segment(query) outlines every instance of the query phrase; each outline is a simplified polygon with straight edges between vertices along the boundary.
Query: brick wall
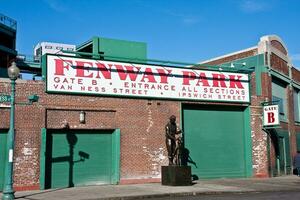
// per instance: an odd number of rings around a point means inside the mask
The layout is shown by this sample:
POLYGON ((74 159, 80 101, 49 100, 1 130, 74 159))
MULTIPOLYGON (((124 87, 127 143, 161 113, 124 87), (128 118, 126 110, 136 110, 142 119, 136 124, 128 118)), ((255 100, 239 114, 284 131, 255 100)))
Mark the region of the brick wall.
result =
POLYGON ((292 68, 292 74, 293 80, 299 84, 300 84, 300 71, 295 68, 292 68))
MULTIPOLYGON (((167 153, 165 147, 165 138, 164 127, 167 122, 170 115, 174 114, 180 122, 180 102, 176 101, 165 101, 141 99, 111 98, 71 95, 52 95, 44 93, 45 84, 43 82, 27 81, 29 82, 19 81, 16 88, 16 123, 14 178, 14 186, 17 190, 26 189, 39 189, 40 141, 41 129, 45 127, 51 129, 60 129, 64 126, 64 121, 68 122, 70 129, 110 129, 121 128, 121 182, 134 179, 144 179, 145 182, 150 179, 154 180, 160 177, 160 166, 168 164, 167 153), (27 101, 27 96, 36 94, 40 97, 39 102, 28 106, 19 104, 27 101), (84 111, 86 115, 86 120, 85 124, 80 124, 79 119, 79 115, 80 111, 84 111)), ((9 109, 0 109, 1 115, 1 128, 8 128, 9 124, 9 109)), ((0 91, 9 93, 9 82, 0 82, 0 91)))
MULTIPOLYGON (((262 120, 262 112, 263 112, 261 104, 263 102, 268 98, 271 91, 269 91, 270 85, 270 78, 267 73, 263 73, 261 78, 262 82, 262 96, 256 96, 254 89, 252 90, 251 101, 251 129, 252 145, 252 149, 253 175, 256 177, 269 177, 269 170, 267 142, 268 132, 263 131, 262 120)), ((251 76, 254 81, 255 74, 254 72, 251 76)), ((255 88, 253 84, 252 89, 255 88)))
POLYGON ((281 52, 285 55, 287 55, 287 52, 283 45, 278 41, 276 40, 272 40, 271 43, 272 46, 281 52))
POLYGON ((271 61, 270 60, 271 64, 271 67, 276 70, 286 75, 287 76, 289 76, 289 69, 287 65, 287 62, 284 60, 280 58, 280 57, 273 53, 271 53, 271 59, 270 57, 271 61))
POLYGON ((218 59, 205 63, 202 64, 213 65, 218 65, 220 64, 229 62, 235 60, 244 58, 252 56, 257 55, 257 49, 253 49, 251 50, 239 53, 218 59))

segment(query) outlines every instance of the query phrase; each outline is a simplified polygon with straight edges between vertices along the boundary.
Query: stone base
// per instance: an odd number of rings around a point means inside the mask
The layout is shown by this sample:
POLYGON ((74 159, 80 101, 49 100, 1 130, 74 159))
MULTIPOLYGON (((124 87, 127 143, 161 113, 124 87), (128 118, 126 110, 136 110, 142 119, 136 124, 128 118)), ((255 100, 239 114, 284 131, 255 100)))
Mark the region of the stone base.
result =
POLYGON ((179 186, 188 186, 192 184, 191 178, 191 167, 189 166, 162 166, 161 171, 161 177, 162 185, 179 186))

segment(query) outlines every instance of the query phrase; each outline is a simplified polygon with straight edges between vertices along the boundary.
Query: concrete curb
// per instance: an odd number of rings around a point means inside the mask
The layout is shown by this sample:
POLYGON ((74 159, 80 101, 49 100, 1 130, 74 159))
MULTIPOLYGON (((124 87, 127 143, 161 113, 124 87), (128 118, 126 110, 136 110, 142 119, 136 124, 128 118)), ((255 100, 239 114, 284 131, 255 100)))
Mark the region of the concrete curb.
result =
MULTIPOLYGON (((188 192, 172 193, 158 194, 140 195, 132 196, 112 197, 94 198, 82 199, 85 200, 126 200, 145 199, 155 198, 174 197, 183 197, 187 196, 191 197, 191 196, 210 195, 214 195, 229 194, 233 194, 258 193, 267 192, 265 193, 272 192, 278 192, 278 190, 274 189, 272 190, 266 190, 256 191, 252 190, 238 191, 210 191, 192 192, 188 192)), ((296 191, 298 190, 292 189, 294 190, 281 190, 289 192, 287 191, 293 192, 291 191, 296 191)), ((300 191, 300 187, 299 189, 298 191, 300 191)))

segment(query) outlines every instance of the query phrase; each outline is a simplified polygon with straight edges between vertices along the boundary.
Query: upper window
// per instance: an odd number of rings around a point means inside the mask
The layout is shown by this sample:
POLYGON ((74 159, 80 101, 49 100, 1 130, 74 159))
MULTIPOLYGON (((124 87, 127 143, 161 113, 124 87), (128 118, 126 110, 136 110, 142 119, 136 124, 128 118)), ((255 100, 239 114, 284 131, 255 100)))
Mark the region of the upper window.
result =
POLYGON ((280 116, 279 116, 281 121, 287 121, 287 109, 286 84, 283 82, 273 77, 272 78, 272 100, 274 103, 279 105, 279 112, 280 116))
POLYGON ((40 56, 42 53, 42 48, 41 47, 35 50, 37 51, 35 52, 36 54, 36 56, 40 56))
POLYGON ((294 118, 295 122, 300 122, 300 115, 299 117, 300 113, 299 111, 300 105, 300 90, 296 89, 294 89, 293 99, 295 100, 293 100, 294 106, 294 118))
POLYGON ((52 49, 52 46, 50 46, 46 45, 45 48, 46 49, 52 49))

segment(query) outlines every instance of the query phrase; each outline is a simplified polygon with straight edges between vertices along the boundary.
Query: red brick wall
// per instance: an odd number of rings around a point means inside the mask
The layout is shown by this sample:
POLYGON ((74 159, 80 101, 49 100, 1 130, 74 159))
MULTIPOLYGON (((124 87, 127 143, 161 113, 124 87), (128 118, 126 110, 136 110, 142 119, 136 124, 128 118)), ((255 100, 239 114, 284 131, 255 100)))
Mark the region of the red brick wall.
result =
POLYGON ((287 52, 283 45, 278 41, 276 40, 272 40, 271 43, 272 46, 281 52, 285 55, 287 55, 287 52))
MULTIPOLYGON (((28 82, 17 82, 16 104, 16 135, 14 177, 14 185, 19 191, 23 187, 36 189, 39 187, 40 143, 41 128, 46 127, 50 129, 58 129, 62 128, 64 120, 68 122, 70 129, 110 129, 121 128, 121 181, 128 179, 151 179, 160 178, 160 166, 167 164, 167 155, 165 147, 165 138, 164 127, 167 122, 170 115, 174 114, 180 122, 180 102, 176 101, 165 101, 141 99, 109 98, 88 96, 68 95, 52 95, 44 93, 45 84, 41 82, 28 81, 28 82), (39 102, 29 106, 19 105, 20 102, 26 102, 28 96, 36 93, 40 97, 39 102), (86 114, 86 124, 79 124, 79 114, 82 109, 86 114)), ((1 114, 1 128, 8 128, 9 117, 9 113, 7 109, 0 109, 1 114)), ((0 91, 9 93, 9 83, 0 82, 0 91)))
POLYGON ((292 68, 292 74, 293 80, 297 82, 299 85, 300 83, 300 71, 298 69, 294 68, 292 68))
MULTIPOLYGON (((265 94, 260 96, 256 96, 255 89, 252 89, 251 104, 251 125, 252 147, 252 153, 253 159, 252 157, 253 167, 253 175, 256 177, 269 177, 269 170, 268 165, 269 167, 268 159, 267 140, 268 134, 263 130, 262 123, 262 112, 263 112, 261 104, 263 102, 269 97, 270 92, 268 89, 270 86, 270 78, 267 73, 263 73, 261 78, 262 80, 262 94, 265 94)), ((254 80, 255 74, 254 72, 252 75, 252 80, 254 80)), ((254 84, 251 88, 255 88, 254 84)))
POLYGON ((289 74, 289 69, 287 65, 287 62, 280 58, 280 57, 273 53, 271 53, 271 59, 270 57, 271 61, 270 60, 271 64, 271 67, 276 70, 288 76, 289 74))
POLYGON ((252 56, 257 55, 257 49, 253 49, 253 50, 246 51, 241 53, 236 54, 226 57, 220 59, 214 60, 210 62, 205 63, 205 64, 210 65, 218 65, 220 64, 229 62, 235 60, 248 57, 252 56))

